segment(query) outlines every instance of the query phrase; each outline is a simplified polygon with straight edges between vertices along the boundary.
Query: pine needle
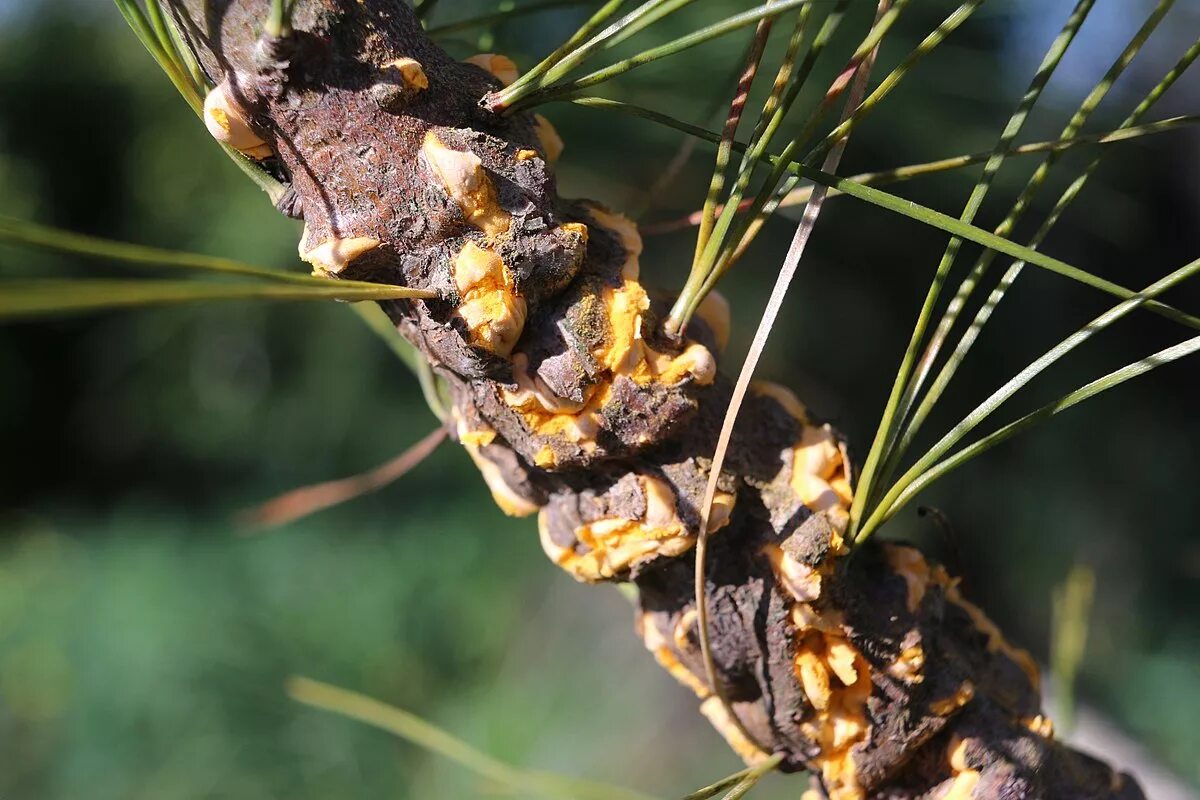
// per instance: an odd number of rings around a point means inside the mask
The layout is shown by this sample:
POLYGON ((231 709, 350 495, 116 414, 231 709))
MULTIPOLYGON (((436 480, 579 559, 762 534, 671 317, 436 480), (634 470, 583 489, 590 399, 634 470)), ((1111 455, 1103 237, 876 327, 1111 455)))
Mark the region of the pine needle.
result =
MULTIPOLYGON (((805 215, 799 225, 761 318, 749 351, 741 367, 718 438, 701 507, 695 550, 694 600, 698 614, 697 626, 707 681, 712 692, 726 708, 728 717, 740 730, 748 741, 755 741, 731 707, 717 672, 711 648, 706 573, 708 526, 713 502, 738 415, 754 373, 807 244, 815 227, 824 199, 824 192, 817 192, 806 208, 805 215)), ((848 118, 861 101, 866 91, 877 51, 874 47, 857 65, 854 79, 842 118, 848 118)), ((842 138, 827 156, 824 165, 828 171, 835 171, 841 158, 847 140, 842 138)), ((891 0, 879 0, 877 23, 888 11, 891 0)))
POLYGON ((263 282, 223 283, 161 280, 45 279, 0 281, 0 322, 6 322, 110 310, 200 302, 239 300, 340 300, 350 302, 369 300, 426 299, 436 297, 435 293, 402 287, 369 284, 362 288, 330 280, 327 286, 310 286, 263 282))

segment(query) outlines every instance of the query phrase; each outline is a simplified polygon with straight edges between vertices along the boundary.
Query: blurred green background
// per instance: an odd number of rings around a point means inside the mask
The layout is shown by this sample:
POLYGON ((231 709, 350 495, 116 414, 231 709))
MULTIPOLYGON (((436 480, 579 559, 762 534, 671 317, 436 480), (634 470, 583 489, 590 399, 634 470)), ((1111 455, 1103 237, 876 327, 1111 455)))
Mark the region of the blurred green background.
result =
MULTIPOLYGON (((249 536, 231 520, 238 510, 296 485, 357 472, 393 456, 435 426, 409 373, 339 304, 232 304, 104 314, 0 329, 0 798, 451 798, 489 795, 473 776, 370 728, 293 704, 281 691, 286 676, 304 673, 417 711, 493 754, 522 765, 606 779, 669 798, 739 767, 681 690, 640 650, 628 604, 614 589, 579 587, 543 559, 531 521, 503 518, 459 449, 447 445, 395 486, 275 532, 249 536)), ((1200 436, 1194 362, 1182 362, 1107 395, 953 475, 925 497, 953 522, 951 545, 911 512, 890 525, 886 535, 922 540, 961 569, 967 590, 1043 660, 1049 650, 1049 594, 1074 562, 1094 566, 1098 580, 1093 629, 1079 694, 1190 784, 1200 785, 1200 533, 1200 436)), ((281 218, 214 146, 109 4, 96 0, 0 0, 0 213, 103 236, 294 266, 298 224, 281 218)), ((944 236, 845 198, 830 201, 759 374, 789 384, 865 451, 944 236)), ((1063 0, 994 0, 914 75, 854 138, 844 173, 988 149, 1071 5, 1063 0)), ((1200 136, 1190 130, 1120 146, 1045 247, 1055 255, 1125 284, 1142 286, 1200 253, 1200 136)), ((952 388, 932 427, 946 426, 1041 351, 1109 303, 1067 280, 1028 268, 952 388)), ((680 144, 677 134, 593 110, 554 106, 547 111, 568 143, 560 178, 563 193, 635 208, 680 144)), ((708 124, 745 41, 736 37, 628 75, 605 93, 708 124)), ((1101 0, 1023 139, 1052 138, 1149 10, 1142 0, 1101 0)), ((1183 337, 1168 323, 1138 314, 1034 384, 1019 411, 1183 337)), ((1091 130, 1112 128, 1200 33, 1200 3, 1183 0, 1095 118, 1091 130)), ((791 231, 779 220, 723 287, 736 312, 730 366, 741 358, 791 231)), ((445 42, 456 56, 494 48, 527 66, 579 23, 579 9, 548 13, 445 42)), ((698 207, 712 162, 705 147, 642 219, 667 219, 698 207)), ((692 246, 687 233, 648 239, 642 276, 667 288, 678 287, 692 246)), ((109 274, 103 266, 3 247, 2 276, 109 274)), ((912 5, 880 61, 892 66, 954 4, 925 0, 912 5)), ((902 195, 957 215, 975 172, 905 184, 902 195)), ((644 46, 745 6, 712 0, 636 40, 644 46)), ((1008 165, 980 220, 995 225, 1035 162, 1008 165)), ((1198 110, 1200 83, 1193 73, 1163 100, 1151 119, 1198 110)), ((813 87, 827 83, 871 11, 863 3, 813 87)), ((498 4, 445 0, 434 21, 468 17, 498 4)), ((796 797, 799 785, 774 777, 759 796, 796 797)), ((1200 309, 1195 286, 1171 294, 1175 305, 1200 309)), ((1068 166, 1053 181, 1046 202, 1075 174, 1068 166)))

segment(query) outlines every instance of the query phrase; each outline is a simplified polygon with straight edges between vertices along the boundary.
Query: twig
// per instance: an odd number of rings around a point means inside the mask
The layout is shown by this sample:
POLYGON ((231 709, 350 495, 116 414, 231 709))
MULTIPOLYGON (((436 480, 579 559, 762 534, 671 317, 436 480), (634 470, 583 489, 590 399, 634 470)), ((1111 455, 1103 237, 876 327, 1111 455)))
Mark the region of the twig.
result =
POLYGON ((399 479, 425 460, 447 438, 447 427, 440 426, 396 457, 366 472, 345 478, 310 485, 291 490, 238 515, 238 521, 250 527, 250 533, 280 526, 375 491, 399 479))

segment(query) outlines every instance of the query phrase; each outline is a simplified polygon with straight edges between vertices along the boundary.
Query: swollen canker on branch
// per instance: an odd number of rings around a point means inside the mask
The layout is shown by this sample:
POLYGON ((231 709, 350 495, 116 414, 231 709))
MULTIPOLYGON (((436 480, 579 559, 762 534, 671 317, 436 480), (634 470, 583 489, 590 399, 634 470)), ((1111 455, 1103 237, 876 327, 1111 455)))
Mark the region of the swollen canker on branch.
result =
POLYGON ((547 118, 530 113, 494 114, 480 105, 486 94, 515 77, 511 62, 490 54, 459 63, 430 40, 402 0, 296 0, 291 47, 258 47, 269 0, 174 0, 164 4, 217 88, 206 103, 205 121, 216 138, 256 158, 273 153, 291 181, 288 208, 304 213, 303 257, 326 275, 429 289, 438 299, 382 303, 400 333, 418 348, 445 385, 451 406, 449 423, 505 514, 537 516, 541 544, 552 560, 581 581, 628 581, 637 588, 637 631, 657 662, 698 699, 701 711, 748 764, 779 754, 782 770, 810 770, 815 780, 804 800, 1009 800, 1143 797, 1132 780, 1058 742, 1041 710, 1036 666, 960 591, 958 581, 911 546, 869 543, 851 550, 844 538, 854 482, 848 449, 836 431, 811 415, 790 391, 774 384, 758 384, 742 409, 711 514, 706 596, 714 668, 729 706, 710 687, 701 653, 693 578, 704 489, 731 388, 715 363, 731 332, 731 309, 712 294, 680 341, 659 330, 667 303, 644 285, 660 271, 642 266, 643 244, 633 222, 599 204, 559 198, 553 167, 564 145, 547 118), (234 75, 253 96, 235 100, 228 88, 234 75))

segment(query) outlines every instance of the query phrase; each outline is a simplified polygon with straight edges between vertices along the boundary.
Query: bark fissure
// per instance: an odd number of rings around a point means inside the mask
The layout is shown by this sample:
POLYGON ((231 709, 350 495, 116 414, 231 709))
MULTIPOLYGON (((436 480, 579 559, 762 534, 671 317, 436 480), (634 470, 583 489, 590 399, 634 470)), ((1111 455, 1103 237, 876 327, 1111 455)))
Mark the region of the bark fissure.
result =
POLYGON ((746 401, 709 519, 711 566, 707 583, 714 659, 738 726, 707 685, 696 630, 693 553, 710 461, 732 386, 715 368, 729 325, 728 308, 714 295, 681 341, 658 334, 668 300, 647 290, 640 281, 641 240, 633 223, 599 204, 558 197, 553 166, 562 145, 546 120, 528 113, 494 116, 478 103, 512 71, 501 58, 456 62, 426 37, 410 10, 398 0, 298 0, 290 38, 263 38, 268 0, 162 0, 229 108, 269 150, 252 153, 291 182, 282 210, 306 221, 299 254, 320 274, 433 289, 441 299, 382 303, 398 330, 426 357, 451 390, 453 432, 475 461, 501 509, 512 515, 537 515, 539 538, 549 558, 582 582, 630 581, 638 588, 637 632, 660 665, 697 696, 702 711, 749 764, 780 753, 784 770, 810 769, 816 778, 806 798, 1140 798, 1133 780, 1057 742, 1040 708, 1036 665, 960 594, 956 581, 910 546, 870 543, 851 560, 842 537, 853 492, 845 443, 783 387, 760 383, 746 401))

